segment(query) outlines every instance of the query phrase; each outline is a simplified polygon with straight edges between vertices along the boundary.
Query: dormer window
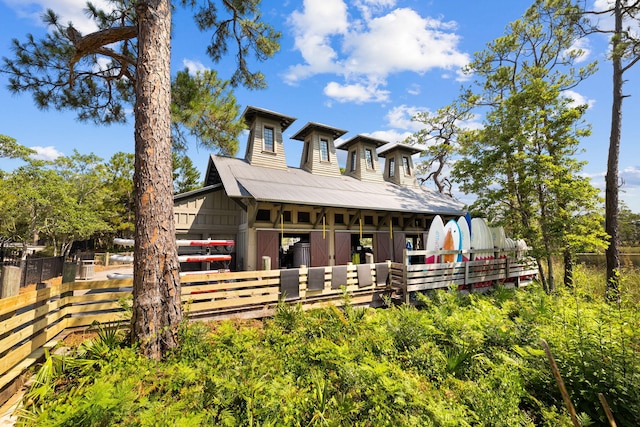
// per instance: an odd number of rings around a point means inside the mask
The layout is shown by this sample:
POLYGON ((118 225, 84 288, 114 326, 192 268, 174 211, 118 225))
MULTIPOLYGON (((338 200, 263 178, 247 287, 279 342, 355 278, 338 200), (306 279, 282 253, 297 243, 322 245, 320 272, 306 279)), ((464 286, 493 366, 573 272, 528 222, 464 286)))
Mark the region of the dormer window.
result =
POLYGON ((365 150, 365 154, 366 164, 368 169, 374 169, 373 156, 372 151, 371 149, 367 149, 365 150))
POLYGON ((357 152, 358 151, 354 150, 352 151, 351 152, 351 171, 356 171, 357 167, 357 152))
POLYGON ((320 160, 324 162, 329 162, 329 141, 326 139, 321 138, 320 141, 320 160))
POLYGON ((395 158, 391 157, 389 160, 388 165, 389 163, 389 177, 394 177, 395 175, 395 158))
POLYGON ((275 152, 274 139, 274 128, 265 126, 264 129, 264 134, 263 143, 264 151, 269 152, 275 152))
POLYGON ((411 174, 410 167, 409 158, 405 156, 403 156, 402 159, 403 163, 404 173, 406 176, 410 176, 411 174))

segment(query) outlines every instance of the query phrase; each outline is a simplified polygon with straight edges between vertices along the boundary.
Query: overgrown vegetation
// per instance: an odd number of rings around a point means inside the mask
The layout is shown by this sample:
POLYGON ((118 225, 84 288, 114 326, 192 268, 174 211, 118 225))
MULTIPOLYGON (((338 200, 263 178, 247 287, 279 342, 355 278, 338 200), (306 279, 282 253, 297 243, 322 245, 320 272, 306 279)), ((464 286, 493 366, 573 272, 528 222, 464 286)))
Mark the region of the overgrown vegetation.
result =
POLYGON ((632 270, 623 275, 626 299, 616 306, 604 302, 604 276, 582 267, 576 270, 576 288, 548 295, 537 285, 518 291, 502 289, 486 295, 440 291, 420 298, 420 307, 394 306, 387 309, 329 308, 305 312, 298 306, 281 304, 273 318, 260 322, 195 322, 181 324, 179 347, 161 362, 142 357, 136 349, 123 345, 114 331, 105 327, 93 343, 85 343, 66 357, 52 356, 46 361, 25 401, 20 423, 24 425, 106 425, 343 426, 515 426, 567 426, 571 424, 539 339, 547 339, 583 425, 604 425, 606 421, 596 393, 604 393, 619 425, 640 425, 640 335, 639 295, 640 275, 632 270))

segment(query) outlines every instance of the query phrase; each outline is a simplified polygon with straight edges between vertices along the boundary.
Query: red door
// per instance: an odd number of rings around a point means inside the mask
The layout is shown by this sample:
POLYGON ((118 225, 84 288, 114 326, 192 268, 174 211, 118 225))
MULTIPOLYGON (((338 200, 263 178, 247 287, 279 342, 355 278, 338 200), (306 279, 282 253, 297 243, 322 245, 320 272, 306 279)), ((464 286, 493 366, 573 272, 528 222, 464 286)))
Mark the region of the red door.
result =
POLYGON ((323 237, 322 231, 310 231, 310 267, 329 266, 329 253, 328 236, 323 237))
POLYGON ((279 258, 280 232, 273 230, 259 230, 257 233, 257 269, 263 269, 262 258, 263 256, 267 256, 271 257, 271 269, 279 269, 279 258))
POLYGON ((335 250, 335 265, 345 265, 351 261, 351 233, 345 232, 335 232, 334 236, 335 250))

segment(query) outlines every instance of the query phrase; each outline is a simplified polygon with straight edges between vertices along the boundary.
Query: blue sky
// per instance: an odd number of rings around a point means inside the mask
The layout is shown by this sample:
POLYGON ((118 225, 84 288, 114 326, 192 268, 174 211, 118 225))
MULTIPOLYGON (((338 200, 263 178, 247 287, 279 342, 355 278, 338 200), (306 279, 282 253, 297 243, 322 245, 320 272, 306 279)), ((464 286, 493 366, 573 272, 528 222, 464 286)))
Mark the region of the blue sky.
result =
MULTIPOLYGON (((508 23, 519 18, 531 2, 523 0, 286 0, 282 2, 263 0, 263 17, 282 33, 281 50, 269 61, 252 65, 265 73, 269 87, 259 92, 238 88, 235 95, 242 109, 250 104, 298 118, 284 135, 287 163, 298 167, 302 143, 289 138, 309 120, 348 130, 344 140, 362 133, 393 142, 400 141, 418 129, 410 117, 418 111, 435 111, 455 100, 463 83, 459 69, 489 42, 503 34, 508 23)), ((106 160, 117 151, 133 152, 133 124, 104 126, 77 122, 75 112, 39 111, 29 94, 14 96, 6 90, 7 76, 0 74, 0 134, 11 136, 23 145, 37 149, 43 158, 72 154, 74 148, 83 153, 94 153, 106 160)), ((585 118, 592 126, 593 135, 583 140, 580 158, 588 162, 584 172, 593 178, 593 185, 603 189, 607 157, 611 108, 611 65, 606 58, 608 44, 604 36, 595 36, 582 45, 588 60, 598 59, 600 71, 575 89, 571 96, 590 105, 585 118)), ((93 29, 82 13, 85 0, 0 0, 0 56, 11 56, 10 43, 12 38, 23 40, 28 32, 38 36, 46 31, 39 18, 45 8, 51 8, 85 34, 93 29)), ((633 95, 624 101, 620 170, 623 183, 621 197, 633 211, 640 212, 640 121, 637 117, 640 104, 640 64, 626 74, 625 94, 633 95)), ((214 65, 204 51, 211 35, 198 32, 188 10, 178 8, 174 14, 174 36, 172 48, 172 70, 212 68, 223 78, 229 78, 234 70, 231 58, 214 65)), ((188 153, 203 175, 210 152, 193 146, 188 153)), ((0 169, 9 170, 17 165, 16 161, 1 159, 0 169)), ((239 155, 243 155, 245 139, 243 135, 239 155)), ((458 195, 462 201, 471 201, 468 196, 458 195)))

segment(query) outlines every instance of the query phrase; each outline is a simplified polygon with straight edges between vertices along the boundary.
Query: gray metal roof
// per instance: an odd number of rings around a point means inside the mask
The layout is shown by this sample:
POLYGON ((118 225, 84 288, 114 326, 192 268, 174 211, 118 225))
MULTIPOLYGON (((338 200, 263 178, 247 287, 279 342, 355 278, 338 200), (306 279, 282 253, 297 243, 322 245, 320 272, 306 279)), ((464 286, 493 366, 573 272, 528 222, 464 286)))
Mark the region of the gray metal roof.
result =
POLYGON ((335 140, 347 133, 347 131, 319 123, 315 122, 308 122, 305 126, 292 136, 289 138, 296 140, 304 141, 307 135, 315 130, 327 133, 332 135, 335 140))
POLYGON ((241 116, 245 121, 248 125, 255 120, 255 117, 258 116, 263 117, 279 122, 281 126, 281 131, 284 132, 296 119, 296 118, 289 116, 284 115, 273 111, 261 108, 252 106, 247 106, 241 116))
POLYGON ((379 157, 385 157, 391 152, 395 150, 400 150, 411 154, 415 154, 425 150, 428 147, 420 145, 410 145, 399 142, 395 142, 397 143, 392 143, 382 147, 378 152, 379 157))
POLYGON ((325 176, 312 174, 301 169, 289 167, 285 170, 251 165, 242 159, 211 155, 207 173, 207 181, 205 185, 212 185, 221 182, 228 196, 232 198, 248 198, 263 202, 284 203, 396 212, 459 215, 463 214, 463 204, 452 198, 421 187, 409 188, 386 182, 381 183, 361 181, 349 176, 325 176))
POLYGON ((388 144, 388 141, 383 140, 371 137, 366 135, 359 134, 355 136, 344 142, 338 146, 336 146, 337 149, 348 150, 350 146, 351 146, 361 141, 367 143, 373 144, 378 148, 388 144))

